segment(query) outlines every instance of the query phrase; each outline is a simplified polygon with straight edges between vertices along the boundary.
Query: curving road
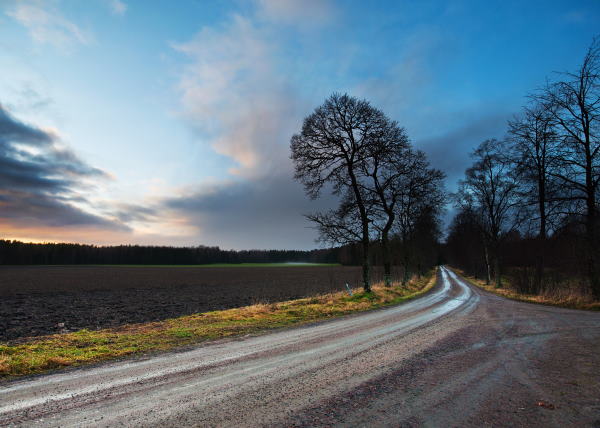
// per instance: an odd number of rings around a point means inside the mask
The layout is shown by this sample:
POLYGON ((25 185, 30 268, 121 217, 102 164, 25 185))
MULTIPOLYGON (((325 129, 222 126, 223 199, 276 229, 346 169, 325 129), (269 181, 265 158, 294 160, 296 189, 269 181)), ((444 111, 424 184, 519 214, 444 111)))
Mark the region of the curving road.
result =
POLYGON ((600 314, 534 305, 507 300, 476 289, 446 268, 442 268, 435 289, 422 298, 394 307, 307 326, 241 339, 215 342, 184 351, 102 365, 0 384, 0 425, 19 426, 325 426, 583 426, 600 427, 600 314))

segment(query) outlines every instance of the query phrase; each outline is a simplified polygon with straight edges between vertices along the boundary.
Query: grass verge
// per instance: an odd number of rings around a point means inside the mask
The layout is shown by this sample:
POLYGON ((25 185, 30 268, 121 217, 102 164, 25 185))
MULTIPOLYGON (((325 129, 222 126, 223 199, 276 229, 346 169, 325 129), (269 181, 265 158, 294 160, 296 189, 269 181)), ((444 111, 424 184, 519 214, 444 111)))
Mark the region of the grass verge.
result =
POLYGON ((0 343, 0 377, 4 378, 37 373, 68 366, 76 366, 131 355, 154 351, 162 351, 215 339, 238 336, 287 326, 303 324, 395 304, 414 298, 428 291, 434 286, 436 278, 434 269, 422 278, 413 280, 404 287, 396 286, 387 288, 380 284, 374 285, 371 294, 356 290, 351 297, 345 292, 334 293, 276 303, 257 304, 245 307, 197 314, 150 323, 126 325, 116 328, 97 330, 81 330, 77 332, 44 336, 17 341, 0 343))
POLYGON ((592 301, 588 298, 578 295, 570 293, 548 293, 537 295, 519 293, 510 287, 510 284, 504 279, 502 288, 496 288, 494 284, 487 285, 485 281, 472 276, 466 275, 462 270, 452 267, 451 269, 465 278, 474 285, 487 291, 510 299, 531 303, 541 304, 567 308, 574 309, 600 311, 600 302, 596 301, 592 301))

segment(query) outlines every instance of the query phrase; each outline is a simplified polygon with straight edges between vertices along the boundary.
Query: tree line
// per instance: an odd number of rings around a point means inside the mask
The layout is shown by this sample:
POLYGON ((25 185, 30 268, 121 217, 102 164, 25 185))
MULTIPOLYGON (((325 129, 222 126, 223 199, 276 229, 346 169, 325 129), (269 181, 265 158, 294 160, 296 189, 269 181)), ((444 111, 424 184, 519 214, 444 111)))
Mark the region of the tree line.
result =
POLYGON ((339 204, 331 210, 306 215, 318 231, 320 241, 358 250, 361 258, 363 287, 365 291, 371 291, 371 268, 376 248, 383 266, 385 284, 389 286, 392 281, 392 265, 396 260, 403 268, 402 282, 406 283, 412 271, 422 272, 426 265, 433 265, 431 254, 437 251, 436 245, 440 234, 440 217, 445 203, 444 174, 430 166, 425 154, 413 148, 405 129, 367 101, 336 92, 304 120, 301 131, 291 138, 291 158, 294 164, 296 179, 302 183, 308 196, 313 199, 318 198, 324 189, 338 196, 339 204), (425 250, 427 257, 415 257, 425 250))
POLYGON ((539 293, 568 279, 576 278, 595 299, 600 299, 599 239, 600 233, 600 39, 594 39, 577 71, 557 74, 541 88, 531 93, 523 110, 508 122, 506 136, 500 140, 491 139, 483 142, 472 153, 473 164, 466 172, 453 199, 458 211, 449 229, 445 254, 451 263, 500 286, 504 273, 512 276, 511 283, 524 293, 539 293))
MULTIPOLYGON (((340 248, 318 249, 308 251, 292 250, 224 250, 216 246, 177 247, 163 246, 144 246, 134 245, 102 246, 67 243, 28 243, 12 240, 0 240, 0 265, 29 265, 48 264, 52 265, 77 264, 81 265, 90 264, 96 264, 187 265, 225 263, 274 263, 297 262, 322 263, 338 263, 340 248)), ((352 264, 353 259, 347 261, 352 264)))

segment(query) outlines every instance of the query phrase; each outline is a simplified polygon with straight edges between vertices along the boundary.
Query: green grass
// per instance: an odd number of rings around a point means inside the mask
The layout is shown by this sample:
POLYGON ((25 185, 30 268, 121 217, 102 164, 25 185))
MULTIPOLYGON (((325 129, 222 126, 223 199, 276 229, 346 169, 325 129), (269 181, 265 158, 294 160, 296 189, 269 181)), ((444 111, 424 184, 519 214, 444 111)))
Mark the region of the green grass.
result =
POLYGON ((365 293, 357 289, 351 297, 344 291, 277 303, 260 304, 239 308, 196 314, 157 322, 127 325, 121 327, 94 331, 85 329, 77 332, 31 338, 20 341, 0 343, 0 377, 7 377, 38 373, 68 366, 76 366, 146 352, 167 350, 204 341, 267 331, 271 329, 308 323, 396 304, 416 297, 430 290, 435 284, 435 271, 404 286, 385 287, 381 284, 374 285, 371 293, 365 293))

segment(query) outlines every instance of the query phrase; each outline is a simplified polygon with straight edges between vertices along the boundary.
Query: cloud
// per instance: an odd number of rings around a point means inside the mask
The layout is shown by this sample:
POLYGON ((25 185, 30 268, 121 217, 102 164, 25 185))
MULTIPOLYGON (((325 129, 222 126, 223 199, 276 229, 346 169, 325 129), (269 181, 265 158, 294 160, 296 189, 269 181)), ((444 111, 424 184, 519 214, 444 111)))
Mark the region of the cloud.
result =
POLYGON ((128 8, 127 4, 120 0, 111 0, 110 4, 111 12, 115 15, 121 16, 125 15, 126 12, 128 8))
POLYGON ((185 218, 188 224, 195 227, 205 244, 218 245, 227 248, 247 249, 260 248, 290 248, 307 249, 314 248, 316 235, 310 224, 301 214, 329 208, 332 203, 332 198, 326 195, 317 201, 311 201, 304 195, 301 185, 292 181, 291 177, 266 177, 252 182, 233 181, 220 183, 210 186, 204 186, 194 192, 168 199, 163 201, 163 208, 185 218))
POLYGON ((0 104, 0 220, 4 223, 9 222, 13 227, 48 226, 55 227, 88 225, 111 229, 128 230, 125 224, 110 218, 97 215, 88 209, 89 202, 85 192, 93 188, 93 181, 99 179, 107 179, 108 175, 103 171, 87 164, 68 148, 60 145, 58 137, 53 133, 22 122, 14 117, 0 104))
POLYGON ((22 143, 36 145, 46 145, 51 144, 53 140, 53 136, 46 132, 34 127, 25 124, 11 117, 0 103, 0 140, 1 148, 13 141, 17 141, 22 143))
MULTIPOLYGON (((467 116, 461 125, 441 135, 416 141, 415 145, 426 152, 433 167, 443 170, 447 175, 448 190, 454 190, 458 179, 462 178, 465 170, 472 164, 468 154, 483 141, 492 138, 501 138, 505 134, 507 121, 510 117, 510 113, 502 111, 484 114, 477 117, 464 113, 467 116)), ((454 120, 458 121, 461 114, 457 114, 454 120)))
POLYGON ((301 1, 291 0, 256 0, 258 16, 268 21, 279 24, 298 26, 307 26, 311 27, 323 25, 332 22, 337 11, 332 2, 328 0, 305 0, 301 1))
POLYGON ((154 207, 150 206, 145 206, 120 202, 110 204, 111 210, 110 214, 120 220, 121 222, 126 223, 136 222, 151 223, 157 219, 158 213, 154 207))
POLYGON ((300 89, 290 76, 288 64, 280 62, 289 59, 281 53, 288 35, 281 27, 274 28, 265 18, 283 23, 292 19, 297 12, 304 19, 325 19, 325 9, 317 11, 321 2, 309 2, 304 11, 294 2, 273 2, 261 1, 253 19, 233 14, 222 26, 202 29, 190 42, 176 45, 175 49, 187 56, 190 62, 183 72, 179 83, 184 117, 197 134, 218 153, 231 159, 236 165, 229 170, 230 177, 221 181, 199 186, 179 196, 162 200, 162 210, 182 219, 197 233, 203 243, 220 245, 231 248, 314 248, 316 234, 302 214, 331 207, 333 198, 327 196, 318 201, 310 201, 304 194, 301 185, 292 180, 293 169, 289 154, 290 137, 300 129, 303 117, 315 106, 300 95, 300 89))
POLYGON ((84 31, 78 26, 63 16, 57 9, 52 7, 50 3, 37 0, 22 0, 15 3, 6 13, 26 28, 34 41, 41 44, 48 44, 64 50, 78 44, 89 44, 91 37, 84 31))
POLYGON ((191 125, 211 146, 216 152, 232 159, 237 164, 229 173, 249 178, 273 174, 277 169, 289 171, 289 139, 301 119, 302 103, 276 60, 277 47, 267 31, 258 27, 246 18, 236 15, 220 29, 205 28, 190 42, 174 46, 178 51, 188 56, 191 62, 184 71, 179 85, 185 117, 191 125))
POLYGON ((54 102, 52 99, 46 96, 42 96, 34 87, 32 83, 26 81, 20 85, 10 86, 12 85, 7 85, 12 96, 12 102, 5 105, 12 110, 22 110, 30 112, 39 112, 51 108, 54 102))

